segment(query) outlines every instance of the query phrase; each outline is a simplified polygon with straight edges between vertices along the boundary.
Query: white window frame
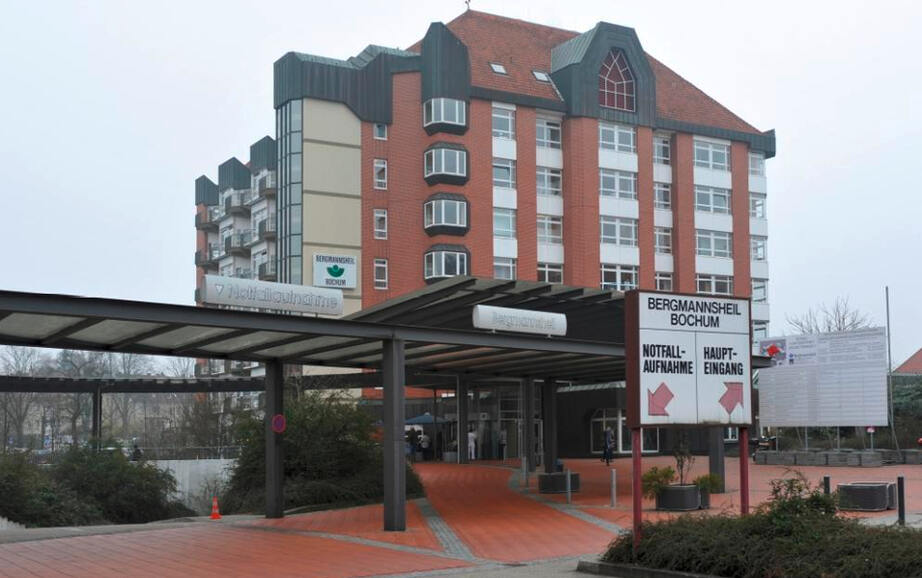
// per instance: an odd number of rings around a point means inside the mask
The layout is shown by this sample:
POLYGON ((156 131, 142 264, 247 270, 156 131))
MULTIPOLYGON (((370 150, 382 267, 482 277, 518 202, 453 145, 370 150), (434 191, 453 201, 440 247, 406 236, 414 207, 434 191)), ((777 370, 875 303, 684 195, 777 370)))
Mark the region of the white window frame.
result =
POLYGON ((653 136, 653 160, 654 164, 671 165, 671 138, 669 135, 655 134, 653 136))
POLYGON ((388 264, 387 259, 376 258, 373 263, 374 275, 373 281, 374 289, 379 290, 386 290, 388 287, 388 264))
POLYGON ((383 123, 373 123, 373 140, 388 140, 388 129, 387 124, 383 123), (379 137, 379 129, 382 129, 382 133, 379 137))
POLYGON ((721 258, 732 258, 733 254, 733 238, 732 233, 721 231, 717 231, 701 229, 696 229, 696 255, 721 258))
POLYGON ((752 303, 768 303, 768 279, 751 278, 751 283, 752 287, 751 296, 752 303))
POLYGON ((634 266, 615 264, 610 264, 602 263, 600 269, 600 287, 603 289, 613 289, 622 292, 638 288, 638 267, 634 266), (606 281, 606 274, 614 275, 614 281, 606 281))
POLYGON ((388 174, 387 159, 381 159, 375 158, 373 165, 373 178, 374 188, 377 190, 386 190, 388 182, 388 174), (383 174, 383 178, 380 178, 379 174, 383 174))
POLYGON ((442 147, 437 147, 432 149, 427 150, 424 155, 424 176, 427 177, 434 175, 446 175, 467 177, 467 151, 452 148, 442 147), (448 154, 454 154, 457 170, 453 172, 445 170, 445 159, 448 154))
POLYGON ((706 212, 717 214, 732 214, 732 198, 731 189, 699 185, 695 185, 695 211, 706 212), (725 205, 714 203, 719 199, 725 199, 725 205))
POLYGON ((507 70, 503 64, 494 62, 490 62, 489 64, 492 71, 497 74, 504 75, 508 74, 507 70))
POLYGON ((533 70, 532 72, 536 80, 540 82, 550 83, 551 79, 548 73, 544 71, 538 70, 533 70))
POLYGON ((468 269, 467 254, 463 252, 455 251, 440 250, 428 252, 424 255, 424 275, 425 279, 440 278, 444 278, 467 274, 468 269), (446 258, 450 255, 456 256, 455 271, 450 273, 446 272, 446 258))
POLYGON ((545 263, 538 262, 537 267, 537 275, 538 281, 553 284, 563 284, 563 264, 545 263))
POLYGON ((764 236, 750 235, 750 259, 753 261, 762 262, 767 261, 767 237, 764 236))
POLYGON ((387 209, 374 209, 373 214, 373 239, 387 240, 387 209), (379 222, 383 223, 383 227, 379 227, 379 222))
POLYGON ((492 162, 493 176, 493 187, 516 189, 516 161, 511 159, 493 158, 492 162), (508 170, 509 178, 497 178, 496 171, 497 168, 508 170))
POLYGON ((424 228, 438 226, 467 227, 467 202, 462 200, 448 199, 434 199, 424 204, 424 228), (457 220, 453 222, 448 220, 446 215, 450 213, 446 209, 450 203, 454 207, 457 220))
POLYGON ((536 194, 540 196, 547 196, 558 197, 562 196, 562 170, 546 167, 538 166, 536 169, 536 194))
POLYGON ((696 286, 697 292, 703 294, 733 296, 733 277, 721 275, 706 275, 698 274, 696 277, 696 286))
POLYGON ((767 196, 763 193, 758 193, 750 192, 750 217, 756 219, 766 219, 766 204, 767 196))
POLYGON ((753 321, 752 326, 752 333, 754 342, 757 342, 762 339, 767 339, 769 335, 769 321, 753 321))
POLYGON ((671 292, 673 289, 673 274, 671 273, 655 272, 655 282, 656 290, 660 291, 664 291, 671 292))
POLYGON ((516 239, 517 215, 515 209, 494 207, 493 212, 493 234, 495 238, 516 239))
POLYGON ((506 107, 494 106, 492 108, 492 134, 493 138, 500 138, 510 140, 515 140, 515 110, 506 107), (509 124, 507 129, 497 128, 496 123, 497 119, 509 124))
POLYGON ((636 153, 636 129, 629 126, 603 122, 599 122, 599 148, 628 153, 636 153))
POLYGON ((635 219, 616 217, 602 215, 600 218, 600 242, 604 244, 612 244, 621 246, 632 247, 638 246, 638 221, 635 219))
POLYGON ((654 227, 654 246, 656 254, 672 254, 672 243, 673 239, 672 228, 668 227, 654 227))
POLYGON ((763 153, 755 152, 749 152, 749 174, 756 176, 765 176, 765 156, 763 153))
POLYGON ((731 171, 730 149, 730 145, 721 144, 695 139, 694 142, 694 166, 714 170, 727 171, 731 171), (724 156, 724 161, 718 160, 724 156))
POLYGON ((513 280, 517 279, 517 261, 515 258, 503 257, 494 257, 494 278, 498 279, 513 280))
POLYGON ((671 184, 669 183, 654 182, 654 208, 662 210, 671 210, 671 184))
POLYGON ((633 172, 599 168, 599 192, 600 196, 609 196, 624 199, 637 200, 637 174, 633 172), (606 186, 606 181, 610 181, 613 186, 606 186))
POLYGON ((734 426, 725 426, 724 429, 724 441, 739 441, 739 434, 738 427, 734 426))
POLYGON ((562 223, 562 217, 558 216, 546 215, 539 214, 537 217, 537 239, 539 244, 543 243, 548 244, 563 244, 562 223))
POLYGON ((536 146, 540 148, 561 149, 562 137, 562 130, 561 123, 556 120, 541 118, 537 118, 536 123, 536 146), (557 140, 552 139, 556 131, 557 140))
POLYGON ((466 126, 466 103, 462 100, 446 98, 434 98, 424 102, 424 127, 436 123, 462 126, 466 126), (453 109, 456 120, 447 120, 446 115, 446 111, 453 109))

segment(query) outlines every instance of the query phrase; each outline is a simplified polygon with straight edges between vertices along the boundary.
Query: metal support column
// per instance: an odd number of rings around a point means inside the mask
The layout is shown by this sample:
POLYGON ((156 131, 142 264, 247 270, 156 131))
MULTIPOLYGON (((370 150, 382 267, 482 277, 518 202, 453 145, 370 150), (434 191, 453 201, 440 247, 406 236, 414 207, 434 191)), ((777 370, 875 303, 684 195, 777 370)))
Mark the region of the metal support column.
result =
POLYGON ((556 470, 556 464, 558 456, 557 427, 557 382, 554 378, 549 378, 544 381, 542 389, 542 416, 544 447, 544 467, 545 473, 554 473, 556 470))
POLYGON ((465 464, 469 463, 468 433, 468 384, 463 377, 458 377, 456 396, 458 424, 457 438, 458 446, 458 463, 465 464))
POLYGON ((273 420, 275 415, 284 415, 283 393, 284 387, 284 366, 280 361, 274 360, 266 363, 265 376, 265 421, 266 453, 265 457, 266 465, 266 518, 280 518, 284 516, 284 477, 282 433, 273 432, 273 420))
POLYGON ((535 394, 534 381, 531 377, 524 380, 524 410, 523 421, 525 432, 524 438, 525 444, 525 455, 527 462, 527 468, 528 472, 535 472, 536 468, 535 459, 535 438, 534 425, 535 403, 535 394))
POLYGON ((709 473, 719 476, 720 482, 719 487, 715 493, 723 493, 725 489, 725 451, 723 431, 723 427, 712 427, 708 429, 709 443, 709 473))
POLYGON ((749 432, 748 427, 739 427, 739 442, 740 446, 739 459, 740 470, 741 514, 746 516, 749 512, 749 503, 750 499, 749 492, 749 455, 748 448, 749 432))
POLYGON ((382 375, 383 379, 384 439, 383 449, 384 457, 384 531, 404 531, 406 527, 406 502, 405 479, 406 474, 405 451, 405 370, 404 343, 400 340, 391 339, 383 341, 382 375))
POLYGON ((98 448, 101 447, 102 427, 102 391, 98 386, 93 393, 92 402, 91 431, 94 447, 98 448))

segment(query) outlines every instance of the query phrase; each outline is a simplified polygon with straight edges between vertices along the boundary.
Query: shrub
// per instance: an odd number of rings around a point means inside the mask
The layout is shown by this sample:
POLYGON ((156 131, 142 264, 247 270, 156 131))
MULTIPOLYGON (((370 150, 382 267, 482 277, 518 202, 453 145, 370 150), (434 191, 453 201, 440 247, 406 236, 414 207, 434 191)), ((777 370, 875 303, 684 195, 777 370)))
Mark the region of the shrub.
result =
POLYGON ((773 482, 771 499, 747 517, 714 516, 710 517, 686 516, 643 526, 643 538, 637 551, 633 551, 631 533, 626 534, 613 541, 603 556, 604 561, 637 564, 646 567, 721 576, 750 578, 859 576, 868 577, 917 576, 922 531, 890 527, 869 527, 836 514, 834 498, 809 485, 801 475, 790 478, 773 482))
POLYGON ((701 491, 711 493, 717 493, 722 487, 722 478, 717 474, 710 473, 699 476, 692 481, 701 491))
MULTIPOLYGON (((286 400, 287 427, 282 440, 285 484, 285 508, 322 505, 351 505, 381 501, 383 494, 383 450, 372 440, 375 430, 373 417, 350 400, 318 392, 310 392, 295 400, 286 400)), ((265 505, 265 425, 263 420, 252 418, 241 426, 243 446, 222 499, 222 512, 261 512, 265 505)), ((408 496, 422 495, 422 484, 409 466, 406 473, 408 496)))
POLYGON ((642 474, 642 492, 643 496, 649 499, 654 499, 659 495, 664 487, 672 483, 676 476, 675 470, 671 466, 659 467, 654 466, 642 474))

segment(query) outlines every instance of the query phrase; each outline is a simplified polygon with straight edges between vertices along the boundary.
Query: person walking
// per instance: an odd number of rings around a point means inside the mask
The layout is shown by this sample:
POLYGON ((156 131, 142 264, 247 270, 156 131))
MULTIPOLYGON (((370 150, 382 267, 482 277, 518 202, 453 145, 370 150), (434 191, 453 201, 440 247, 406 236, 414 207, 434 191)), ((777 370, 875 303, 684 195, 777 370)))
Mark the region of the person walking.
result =
POLYGON ((424 431, 419 437, 419 444, 421 452, 423 456, 423 460, 425 461, 430 459, 429 452, 430 442, 430 438, 424 431))
POLYGON ((499 439, 498 443, 499 449, 499 455, 505 464, 506 456, 507 434, 505 427, 499 431, 499 439))
POLYGON ((467 434, 468 438, 468 456, 469 460, 476 460, 476 445, 477 435, 472 426, 470 426, 467 434))
POLYGON ((605 431, 603 454, 603 460, 607 466, 609 466, 613 456, 614 438, 614 433, 611 427, 607 427, 605 431))

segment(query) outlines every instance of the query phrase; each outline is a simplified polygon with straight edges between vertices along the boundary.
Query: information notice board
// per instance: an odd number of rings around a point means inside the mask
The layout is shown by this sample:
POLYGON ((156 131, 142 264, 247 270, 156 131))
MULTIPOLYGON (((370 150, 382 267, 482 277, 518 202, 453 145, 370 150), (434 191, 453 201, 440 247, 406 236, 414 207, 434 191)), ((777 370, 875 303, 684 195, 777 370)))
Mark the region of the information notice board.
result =
POLYGON ((772 366, 759 371, 760 425, 786 427, 811 426, 888 426, 886 329, 881 327, 851 331, 780 337, 761 340, 759 344, 761 354, 772 358, 772 366))
POLYGON ((625 294, 625 328, 628 410, 629 427, 676 425, 749 425, 752 421, 750 305, 748 299, 655 292, 630 291, 625 294))

